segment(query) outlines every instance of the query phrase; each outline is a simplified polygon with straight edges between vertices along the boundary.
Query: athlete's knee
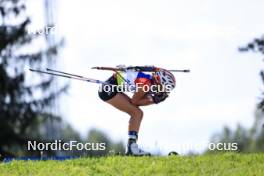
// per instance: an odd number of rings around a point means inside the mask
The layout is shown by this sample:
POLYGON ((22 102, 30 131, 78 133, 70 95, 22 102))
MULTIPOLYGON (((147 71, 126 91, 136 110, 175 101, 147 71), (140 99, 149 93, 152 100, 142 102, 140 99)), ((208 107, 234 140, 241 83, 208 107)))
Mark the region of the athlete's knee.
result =
POLYGON ((144 114, 142 110, 138 108, 137 113, 138 117, 141 119, 142 119, 144 114))
POLYGON ((133 108, 133 112, 132 110, 130 114, 132 116, 130 117, 141 119, 143 118, 143 111, 140 109, 139 108, 135 108, 134 110, 133 108))

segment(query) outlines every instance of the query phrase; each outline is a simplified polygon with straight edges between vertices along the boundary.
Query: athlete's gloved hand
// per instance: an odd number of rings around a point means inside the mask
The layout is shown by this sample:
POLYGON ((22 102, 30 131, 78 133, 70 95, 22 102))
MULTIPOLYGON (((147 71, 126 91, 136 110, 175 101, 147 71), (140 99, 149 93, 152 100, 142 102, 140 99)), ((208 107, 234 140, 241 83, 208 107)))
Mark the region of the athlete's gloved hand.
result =
POLYGON ((169 95, 165 92, 159 92, 161 93, 156 93, 151 95, 153 99, 153 102, 157 104, 165 100, 168 96, 169 95))

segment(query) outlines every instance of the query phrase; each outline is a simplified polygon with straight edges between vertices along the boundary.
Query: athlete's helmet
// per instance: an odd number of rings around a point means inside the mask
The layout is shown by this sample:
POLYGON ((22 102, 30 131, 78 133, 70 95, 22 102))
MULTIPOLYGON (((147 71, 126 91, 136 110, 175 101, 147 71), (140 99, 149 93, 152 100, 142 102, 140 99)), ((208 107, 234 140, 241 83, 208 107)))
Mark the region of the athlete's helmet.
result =
POLYGON ((163 69, 161 69, 155 73, 156 78, 160 84, 164 85, 165 86, 170 86, 170 90, 174 89, 176 85, 176 81, 174 76, 170 71, 163 69))

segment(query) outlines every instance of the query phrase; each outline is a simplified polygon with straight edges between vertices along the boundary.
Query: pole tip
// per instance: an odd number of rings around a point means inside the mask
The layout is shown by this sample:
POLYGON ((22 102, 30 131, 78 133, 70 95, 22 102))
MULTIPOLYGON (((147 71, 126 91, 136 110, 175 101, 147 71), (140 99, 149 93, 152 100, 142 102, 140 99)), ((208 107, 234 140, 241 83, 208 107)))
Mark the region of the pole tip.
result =
POLYGON ((97 67, 91 67, 91 69, 97 69, 97 67))

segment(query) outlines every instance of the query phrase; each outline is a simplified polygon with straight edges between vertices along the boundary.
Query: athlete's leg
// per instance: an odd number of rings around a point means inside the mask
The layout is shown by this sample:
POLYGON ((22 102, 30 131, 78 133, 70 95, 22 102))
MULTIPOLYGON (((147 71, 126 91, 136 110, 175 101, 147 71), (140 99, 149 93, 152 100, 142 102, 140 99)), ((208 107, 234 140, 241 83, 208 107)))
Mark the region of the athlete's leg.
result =
POLYGON ((141 109, 137 106, 132 104, 131 102, 131 98, 126 95, 127 94, 122 93, 118 93, 110 99, 105 101, 110 104, 116 108, 130 115, 130 118, 128 128, 128 142, 126 150, 126 155, 130 155, 141 156, 149 155, 151 154, 140 149, 136 143, 138 137, 138 133, 143 116, 143 113, 141 109))
POLYGON ((116 95, 111 99, 107 101, 106 102, 110 104, 116 108, 120 110, 129 114, 130 116, 129 124, 128 129, 130 131, 134 131, 138 132, 140 127, 141 122, 143 117, 143 112, 140 108, 136 106, 131 103, 131 99, 126 95, 122 93, 119 93, 116 95))
POLYGON ((128 128, 128 144, 126 150, 126 155, 144 156, 148 155, 149 156, 151 154, 140 149, 136 143, 137 139, 138 133, 143 116, 143 113, 141 109, 131 103, 131 99, 126 95, 122 93, 119 93, 109 100, 105 101, 120 110, 129 114, 130 116, 130 118, 128 128))

